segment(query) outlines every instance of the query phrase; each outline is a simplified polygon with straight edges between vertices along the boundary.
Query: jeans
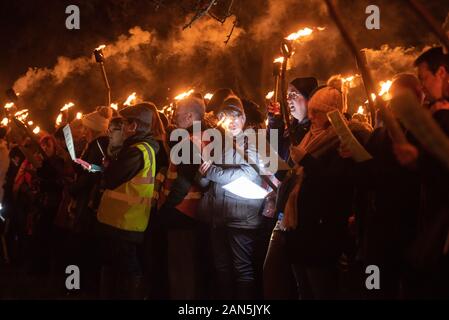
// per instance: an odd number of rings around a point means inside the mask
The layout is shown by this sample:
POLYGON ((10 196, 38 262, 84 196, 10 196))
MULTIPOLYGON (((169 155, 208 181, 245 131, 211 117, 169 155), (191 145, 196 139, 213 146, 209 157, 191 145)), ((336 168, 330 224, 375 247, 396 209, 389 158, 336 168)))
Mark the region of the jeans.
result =
POLYGON ((212 251, 217 280, 217 298, 222 299, 253 299, 255 296, 255 281, 256 277, 255 266, 255 259, 258 231, 254 229, 245 229, 225 227, 220 227, 211 229, 211 237, 212 251))

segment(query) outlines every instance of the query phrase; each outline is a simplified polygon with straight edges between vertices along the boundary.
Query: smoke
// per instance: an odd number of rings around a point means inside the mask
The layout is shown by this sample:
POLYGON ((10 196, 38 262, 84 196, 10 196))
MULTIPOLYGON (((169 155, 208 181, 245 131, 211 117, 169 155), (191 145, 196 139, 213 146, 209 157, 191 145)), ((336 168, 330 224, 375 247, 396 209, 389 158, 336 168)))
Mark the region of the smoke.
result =
POLYGON ((421 49, 414 47, 404 48, 406 47, 391 47, 387 45, 383 45, 379 50, 369 49, 365 49, 368 64, 373 73, 373 78, 379 81, 393 77, 396 73, 414 73, 413 64, 415 59, 423 52, 430 48, 427 46, 421 49))
MULTIPOLYGON (((46 68, 29 68, 26 73, 15 82, 13 87, 16 92, 24 93, 35 88, 38 83, 45 79, 49 78, 53 81, 55 85, 59 85, 70 76, 77 75, 83 75, 95 64, 94 60, 90 57, 81 57, 73 59, 63 56, 59 56, 54 67, 50 69, 46 68)), ((137 49, 142 45, 150 43, 152 37, 150 33, 141 29, 140 27, 135 27, 129 30, 129 35, 121 35, 116 42, 111 45, 108 45, 104 50, 105 57, 113 57, 117 55, 125 55, 131 51, 137 49)), ((122 60, 122 64, 127 64, 126 61, 122 60)))
MULTIPOLYGON (((223 24, 213 19, 202 19, 195 21, 191 27, 180 32, 176 29, 169 41, 161 41, 160 43, 163 48, 162 53, 167 57, 179 55, 181 59, 186 59, 191 57, 200 51, 208 56, 213 56, 222 53, 223 51, 235 46, 238 42, 239 37, 244 33, 243 29, 237 26, 233 29, 230 41, 226 44, 224 43, 232 29, 235 17, 229 17, 223 24)), ((186 17, 186 23, 190 21, 191 17, 186 17)))

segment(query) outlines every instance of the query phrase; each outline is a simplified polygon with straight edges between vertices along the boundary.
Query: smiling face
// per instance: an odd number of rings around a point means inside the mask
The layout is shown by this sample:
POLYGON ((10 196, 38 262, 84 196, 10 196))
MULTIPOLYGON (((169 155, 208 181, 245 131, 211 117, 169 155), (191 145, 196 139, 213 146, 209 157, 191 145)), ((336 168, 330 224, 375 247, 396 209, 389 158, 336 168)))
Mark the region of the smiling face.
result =
POLYGON ((287 94, 287 102, 291 112, 292 116, 300 122, 307 118, 307 100, 293 85, 289 84, 287 94))

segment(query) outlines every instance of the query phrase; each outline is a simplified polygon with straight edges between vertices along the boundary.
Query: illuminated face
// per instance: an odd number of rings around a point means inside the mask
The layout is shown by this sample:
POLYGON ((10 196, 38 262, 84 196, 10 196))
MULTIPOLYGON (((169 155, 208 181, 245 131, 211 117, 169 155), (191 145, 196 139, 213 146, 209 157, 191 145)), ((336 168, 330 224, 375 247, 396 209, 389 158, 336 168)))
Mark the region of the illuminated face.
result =
POLYGON ((193 124, 193 118, 192 113, 181 109, 182 110, 177 109, 173 117, 175 121, 176 126, 179 128, 186 129, 192 126, 193 124))
POLYGON ((220 116, 220 120, 225 120, 225 122, 224 126, 226 131, 230 133, 232 136, 236 136, 240 134, 243 130, 246 121, 245 116, 238 112, 234 111, 226 111, 226 113, 224 113, 220 116))
POLYGON ((300 122, 307 118, 307 100, 293 85, 289 84, 287 98, 287 102, 291 112, 292 116, 300 122))
POLYGON ((123 129, 122 125, 118 124, 113 124, 109 126, 108 131, 109 142, 112 146, 116 147, 118 146, 122 146, 125 139, 123 132, 122 128, 123 129))
POLYGON ((434 75, 429 68, 427 63, 425 62, 418 65, 418 77, 422 84, 426 95, 429 99, 433 100, 437 100, 443 97, 443 91, 446 80, 447 82, 448 74, 442 65, 436 72, 434 75))

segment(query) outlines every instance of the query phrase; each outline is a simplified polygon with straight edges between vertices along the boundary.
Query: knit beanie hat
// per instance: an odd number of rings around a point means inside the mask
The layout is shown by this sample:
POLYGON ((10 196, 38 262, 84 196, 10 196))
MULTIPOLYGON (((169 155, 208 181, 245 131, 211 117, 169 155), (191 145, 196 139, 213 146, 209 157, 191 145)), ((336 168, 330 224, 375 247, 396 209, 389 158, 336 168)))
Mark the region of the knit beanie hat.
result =
POLYGON ((99 132, 106 132, 108 128, 109 121, 112 117, 112 109, 106 106, 102 106, 97 108, 97 110, 91 113, 84 115, 81 120, 83 125, 88 128, 94 131, 99 132))
POLYGON ((318 87, 318 83, 315 77, 305 77, 303 78, 297 78, 290 82, 290 84, 294 86, 306 99, 310 98, 312 92, 318 87))
POLYGON ((309 111, 318 110, 326 113, 334 110, 338 110, 343 111, 342 95, 339 90, 335 89, 336 88, 326 86, 316 91, 312 96, 309 101, 308 105, 309 111))

